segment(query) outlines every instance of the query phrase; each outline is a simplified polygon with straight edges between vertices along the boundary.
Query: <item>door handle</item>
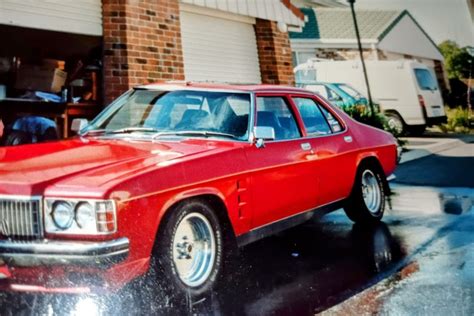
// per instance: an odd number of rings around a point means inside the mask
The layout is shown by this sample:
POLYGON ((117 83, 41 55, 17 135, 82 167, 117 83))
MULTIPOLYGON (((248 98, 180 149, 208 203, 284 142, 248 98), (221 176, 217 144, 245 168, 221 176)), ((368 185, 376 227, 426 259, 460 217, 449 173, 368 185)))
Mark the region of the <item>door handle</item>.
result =
POLYGON ((353 140, 351 136, 345 136, 344 139, 344 141, 348 143, 352 143, 353 140))
POLYGON ((305 150, 311 150, 311 147, 310 143, 302 143, 301 146, 302 149, 305 150))

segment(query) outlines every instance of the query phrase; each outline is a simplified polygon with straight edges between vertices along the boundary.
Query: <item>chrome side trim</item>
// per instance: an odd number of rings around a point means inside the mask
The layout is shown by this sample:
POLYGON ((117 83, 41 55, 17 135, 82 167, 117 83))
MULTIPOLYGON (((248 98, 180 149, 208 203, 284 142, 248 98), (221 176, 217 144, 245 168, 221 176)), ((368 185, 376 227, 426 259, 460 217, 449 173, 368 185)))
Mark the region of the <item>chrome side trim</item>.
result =
POLYGON ((243 234, 236 237, 238 246, 241 247, 256 241, 275 234, 298 225, 302 224, 316 216, 319 217, 336 210, 342 208, 345 198, 337 201, 294 215, 272 223, 256 228, 248 232, 243 234))
POLYGON ((65 241, 47 240, 30 242, 26 242, 6 240, 0 240, 0 259, 4 261, 9 265, 14 266, 29 267, 43 265, 68 265, 72 264, 85 265, 91 265, 101 267, 106 267, 123 260, 128 256, 129 250, 129 242, 128 238, 123 237, 114 240, 99 242, 71 241, 65 241))

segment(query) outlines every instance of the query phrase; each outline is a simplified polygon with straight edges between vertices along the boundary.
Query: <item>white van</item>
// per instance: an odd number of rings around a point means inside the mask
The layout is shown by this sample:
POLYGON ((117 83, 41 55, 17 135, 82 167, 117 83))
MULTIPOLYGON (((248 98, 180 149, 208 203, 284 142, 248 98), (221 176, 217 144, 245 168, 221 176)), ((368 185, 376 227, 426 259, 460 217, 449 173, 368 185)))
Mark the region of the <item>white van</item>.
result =
MULTIPOLYGON (((433 71, 424 64, 411 60, 401 60, 399 61, 366 61, 367 70, 372 97, 374 101, 380 104, 381 110, 388 116, 390 125, 400 131, 407 131, 413 134, 422 134, 426 127, 446 122, 443 100, 433 71)), ((300 78, 304 81, 312 80, 326 82, 348 83, 364 94, 367 90, 362 69, 361 61, 333 61, 317 59, 310 59, 304 64, 298 65, 295 69, 297 82, 300 78)))

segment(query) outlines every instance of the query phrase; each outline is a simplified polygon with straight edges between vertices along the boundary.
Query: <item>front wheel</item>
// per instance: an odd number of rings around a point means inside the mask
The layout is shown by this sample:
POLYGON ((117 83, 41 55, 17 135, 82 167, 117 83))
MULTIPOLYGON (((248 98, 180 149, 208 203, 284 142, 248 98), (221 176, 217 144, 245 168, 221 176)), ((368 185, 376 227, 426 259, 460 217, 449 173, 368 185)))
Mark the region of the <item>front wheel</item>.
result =
POLYGON ((222 266, 222 258, 223 242, 221 226, 217 217, 211 207, 203 201, 196 200, 184 202, 176 207, 167 217, 159 231, 151 268, 157 270, 157 277, 161 280, 165 288, 179 294, 189 294, 194 297, 209 293, 215 285, 222 266))
POLYGON ((366 224, 377 222, 381 220, 383 216, 385 208, 385 195, 383 181, 384 175, 376 168, 368 164, 364 164, 358 170, 353 188, 350 196, 347 200, 344 209, 348 217, 354 222, 366 224))

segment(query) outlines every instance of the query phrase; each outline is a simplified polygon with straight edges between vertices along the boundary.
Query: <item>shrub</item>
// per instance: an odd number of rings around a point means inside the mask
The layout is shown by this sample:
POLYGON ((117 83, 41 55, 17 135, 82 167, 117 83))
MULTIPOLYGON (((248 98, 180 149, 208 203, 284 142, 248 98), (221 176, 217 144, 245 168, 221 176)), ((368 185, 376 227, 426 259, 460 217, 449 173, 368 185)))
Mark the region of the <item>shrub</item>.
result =
MULTIPOLYGON (((357 121, 377 128, 382 129, 394 135, 398 142, 399 146, 403 147, 407 143, 401 139, 399 133, 388 125, 388 120, 386 116, 378 110, 373 116, 369 108, 365 106, 353 106, 351 107, 342 108, 345 112, 357 121)), ((377 109, 379 108, 376 104, 375 108, 377 109)))
POLYGON ((447 124, 443 124, 438 127, 444 132, 470 133, 472 129, 471 126, 473 117, 472 119, 470 116, 469 110, 459 106, 453 109, 446 108, 446 112, 447 114, 448 120, 447 124))

